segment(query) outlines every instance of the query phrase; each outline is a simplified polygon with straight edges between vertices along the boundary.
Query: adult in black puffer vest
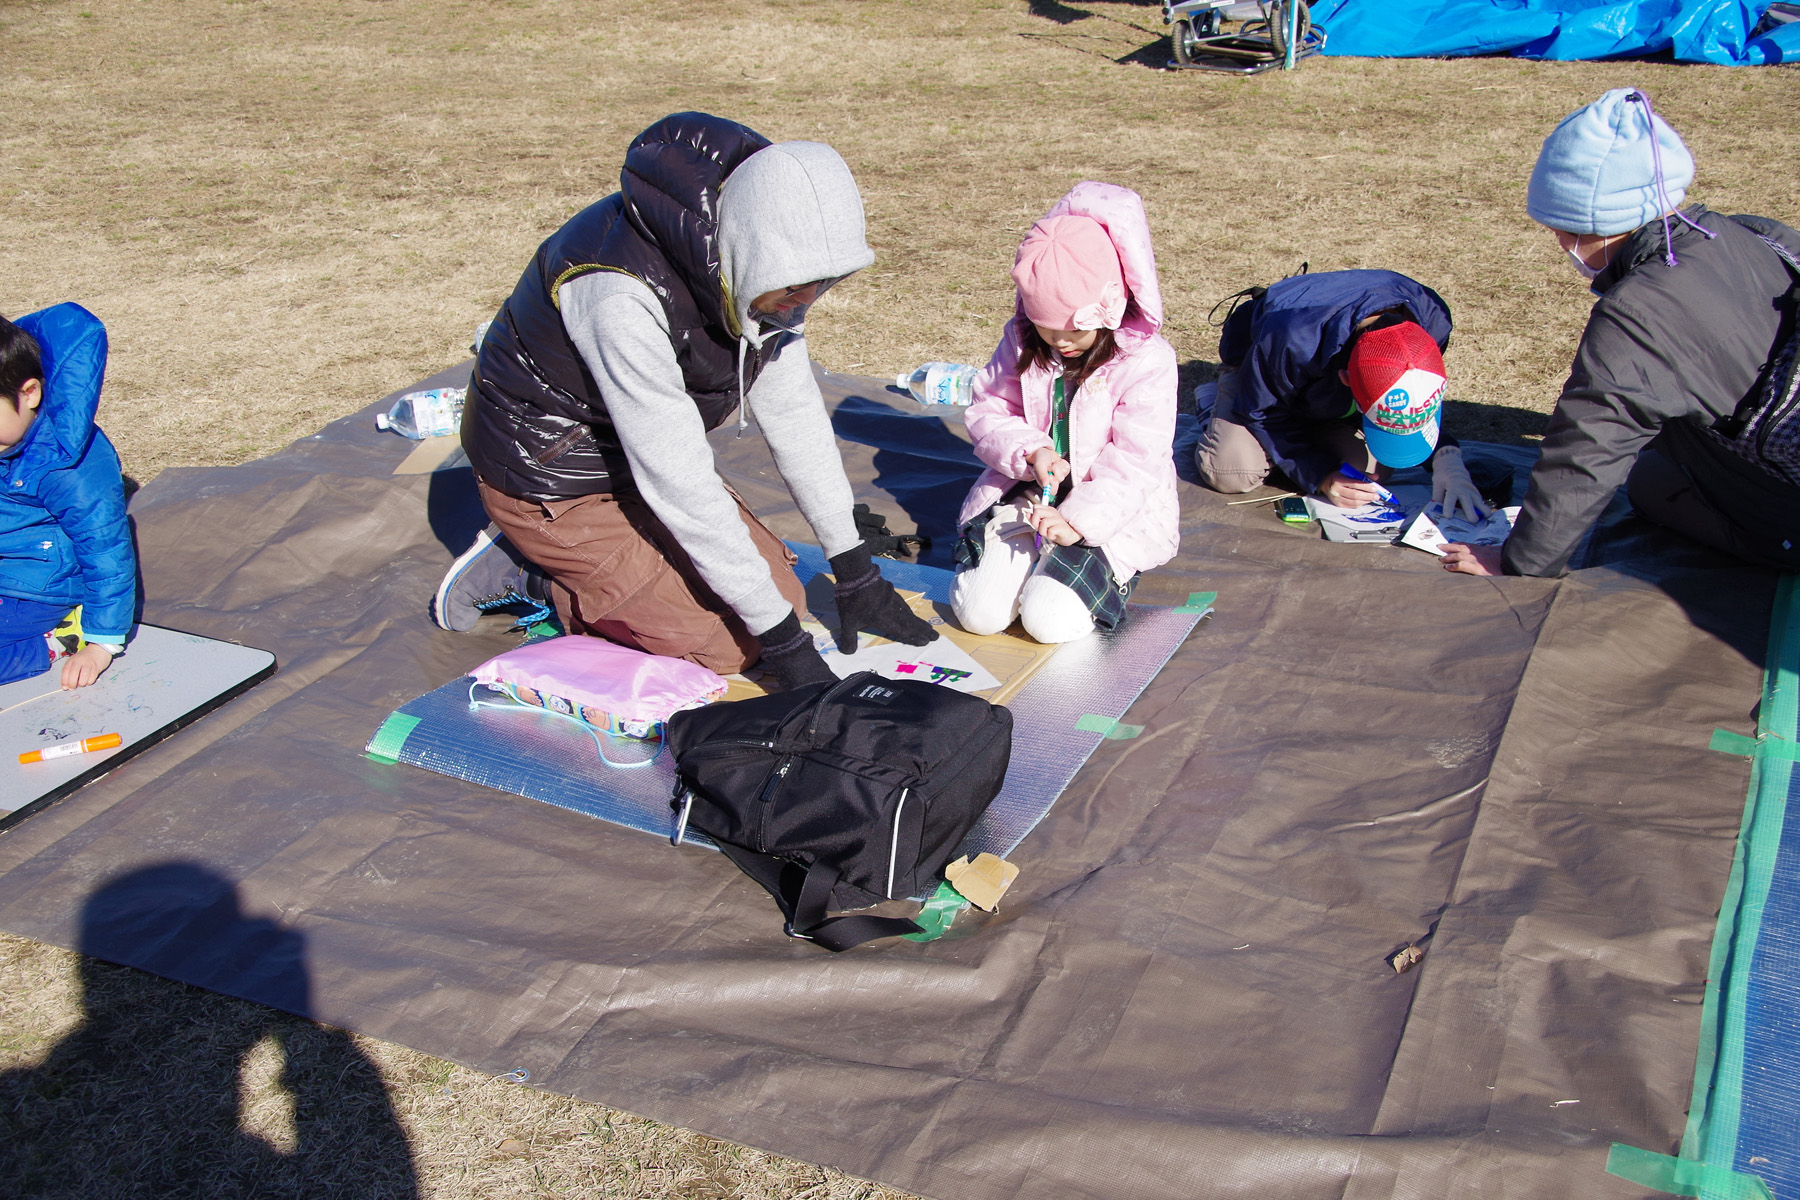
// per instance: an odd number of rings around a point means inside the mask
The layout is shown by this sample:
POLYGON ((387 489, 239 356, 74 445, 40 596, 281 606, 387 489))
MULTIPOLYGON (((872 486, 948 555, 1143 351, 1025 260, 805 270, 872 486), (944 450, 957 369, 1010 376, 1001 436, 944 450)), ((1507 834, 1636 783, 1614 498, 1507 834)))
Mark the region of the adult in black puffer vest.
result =
POLYGON ((1680 209, 1695 162, 1674 130, 1657 115, 1639 89, 1616 89, 1567 117, 1544 143, 1530 182, 1526 211, 1551 232, 1598 297, 1552 417, 1522 510, 1505 546, 1448 546, 1444 567, 1469 574, 1563 575, 1581 541, 1622 483, 1639 514, 1742 559, 1788 570, 1800 569, 1800 417, 1793 404, 1766 404, 1800 307, 1800 269, 1784 261, 1800 254, 1800 233, 1771 218, 1720 215, 1698 204, 1680 209))
POLYGON ((833 678, 798 623, 805 599, 791 568, 793 557, 718 478, 705 435, 739 411, 741 425, 753 411, 780 472, 832 563, 845 645, 866 629, 918 646, 935 636, 878 574, 854 527, 852 496, 806 350, 803 322, 818 294, 871 262, 860 197, 843 159, 818 142, 772 143, 742 125, 703 114, 681 112, 651 125, 628 148, 619 192, 580 212, 542 244, 481 343, 463 419, 463 441, 493 525, 453 567, 436 596, 435 616, 446 628, 469 628, 481 611, 519 599, 552 599, 570 632, 586 632, 730 673, 760 660, 787 685, 833 678))

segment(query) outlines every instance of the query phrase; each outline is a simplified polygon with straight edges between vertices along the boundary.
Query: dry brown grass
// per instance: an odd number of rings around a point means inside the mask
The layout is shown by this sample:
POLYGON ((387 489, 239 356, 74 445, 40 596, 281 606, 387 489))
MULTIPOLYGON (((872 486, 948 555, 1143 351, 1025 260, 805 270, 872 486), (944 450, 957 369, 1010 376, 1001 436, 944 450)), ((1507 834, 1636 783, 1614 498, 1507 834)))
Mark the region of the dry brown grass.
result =
POLYGON ((617 1197, 695 1200, 904 1200, 904 1194, 830 1171, 498 1079, 415 1052, 0 933, 0 1128, 11 1141, 0 1145, 0 1194, 73 1200, 159 1200, 176 1193, 214 1198, 304 1196, 309 1200, 504 1197, 617 1197), (304 1113, 309 1097, 319 1097, 321 1108, 304 1113))
MULTIPOLYGON (((1702 171, 1693 195, 1723 209, 1795 217, 1790 130, 1800 103, 1800 72, 1659 65, 1325 60, 1250 81, 1153 70, 1165 57, 1156 5, 1115 0, 916 0, 910 3, 778 0, 678 6, 634 0, 342 0, 1 0, 0 312, 77 299, 106 320, 114 347, 103 419, 134 477, 258 456, 456 359, 544 234, 610 188, 630 135, 667 111, 697 107, 735 117, 772 136, 830 141, 848 158, 864 189, 877 266, 829 295, 812 327, 815 357, 832 369, 885 375, 930 357, 982 361, 1011 305, 1005 268, 1021 231, 1073 181, 1096 177, 1136 187, 1149 204, 1175 344, 1186 360, 1209 361, 1217 345, 1205 316, 1218 297, 1294 270, 1386 265, 1441 290, 1457 315, 1452 387, 1465 434, 1518 435, 1550 408, 1588 304, 1579 280, 1522 211, 1524 183, 1541 137, 1567 111, 1611 85, 1642 83, 1694 149, 1702 171)), ((395 1047, 355 1040, 380 1070, 430 1196, 892 1196, 884 1189, 481 1076, 395 1047)), ((75 955, 0 936, 0 1068, 32 1069, 74 1028, 80 1014, 75 955)), ((134 973, 102 970, 108 985, 194 1022, 257 1028, 299 1046, 311 1027, 134 973)), ((243 1123, 279 1149, 290 1132, 271 1046, 259 1042, 247 1059, 243 1123)))

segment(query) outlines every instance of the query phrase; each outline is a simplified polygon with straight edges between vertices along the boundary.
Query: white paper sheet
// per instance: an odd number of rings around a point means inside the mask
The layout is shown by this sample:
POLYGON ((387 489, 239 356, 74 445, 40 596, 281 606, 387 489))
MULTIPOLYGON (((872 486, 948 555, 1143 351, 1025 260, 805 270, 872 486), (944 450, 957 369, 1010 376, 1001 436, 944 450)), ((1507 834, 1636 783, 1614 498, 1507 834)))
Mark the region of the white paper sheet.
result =
POLYGON ((1517 506, 1496 510, 1480 523, 1446 516, 1441 506, 1433 501, 1416 515, 1401 538, 1401 543, 1441 557, 1440 545, 1451 542, 1475 545, 1501 545, 1507 538, 1520 510, 1517 506))
POLYGON ((862 635, 857 653, 846 655, 837 650, 834 637, 822 626, 810 621, 802 624, 812 633, 826 665, 842 679, 858 671, 873 671, 889 679, 920 679, 970 693, 999 687, 1001 682, 984 668, 965 650, 943 634, 925 646, 915 647, 862 635))

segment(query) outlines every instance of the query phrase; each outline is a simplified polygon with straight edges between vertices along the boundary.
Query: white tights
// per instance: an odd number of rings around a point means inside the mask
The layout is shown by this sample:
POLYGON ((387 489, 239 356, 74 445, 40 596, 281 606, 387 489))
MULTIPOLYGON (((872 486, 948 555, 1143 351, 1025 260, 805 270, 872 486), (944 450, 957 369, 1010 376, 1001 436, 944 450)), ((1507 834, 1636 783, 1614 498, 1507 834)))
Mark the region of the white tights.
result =
POLYGON ((1019 619, 1028 635, 1040 643, 1052 644, 1074 640, 1092 633, 1095 625, 1086 605, 1072 589, 1037 572, 1044 556, 1036 549, 1034 532, 1023 516, 1030 510, 1021 504, 997 505, 987 525, 981 562, 976 568, 959 567, 951 588, 951 606, 958 623, 968 632, 980 635, 999 633, 1019 619))

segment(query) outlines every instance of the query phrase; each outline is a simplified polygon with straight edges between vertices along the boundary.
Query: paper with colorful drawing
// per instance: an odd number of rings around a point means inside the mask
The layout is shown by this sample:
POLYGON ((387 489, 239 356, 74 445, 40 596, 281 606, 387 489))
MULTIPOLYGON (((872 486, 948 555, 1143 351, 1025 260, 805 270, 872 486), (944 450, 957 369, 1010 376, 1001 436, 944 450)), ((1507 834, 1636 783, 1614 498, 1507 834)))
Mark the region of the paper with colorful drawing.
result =
POLYGON ((1434 502, 1418 512, 1401 537, 1401 543, 1441 557, 1444 553, 1441 546, 1450 542, 1471 545, 1499 545, 1505 542, 1520 511, 1518 505, 1493 511, 1481 522, 1473 522, 1448 516, 1444 513, 1441 505, 1434 502))
POLYGON ((947 636, 941 636, 925 646, 919 647, 863 636, 855 654, 845 654, 838 649, 835 638, 822 624, 808 620, 802 626, 812 632, 826 665, 842 679, 858 671, 873 671, 889 679, 919 679, 943 685, 962 692, 975 693, 999 687, 1001 681, 975 660, 969 651, 947 636))

